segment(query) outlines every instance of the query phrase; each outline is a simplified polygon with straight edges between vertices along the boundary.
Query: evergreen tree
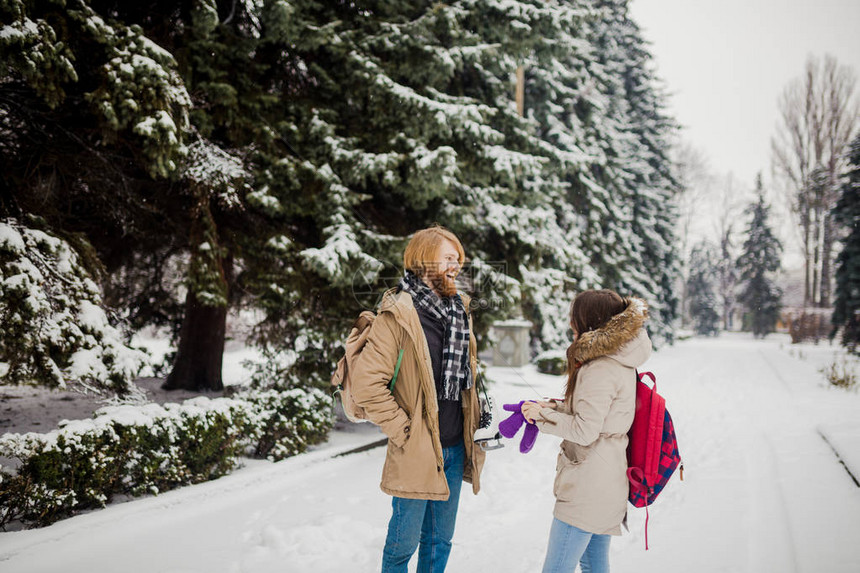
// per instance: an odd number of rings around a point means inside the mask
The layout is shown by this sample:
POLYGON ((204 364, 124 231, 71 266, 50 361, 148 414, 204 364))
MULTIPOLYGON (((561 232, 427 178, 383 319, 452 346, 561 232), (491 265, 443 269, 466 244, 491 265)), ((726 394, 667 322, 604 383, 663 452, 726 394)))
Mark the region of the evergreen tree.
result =
MULTIPOLYGON (((13 365, 27 355, 42 363, 38 368, 10 368, 4 380, 55 385, 71 380, 124 393, 139 368, 118 367, 117 354, 94 351, 99 339, 123 340, 107 321, 112 312, 84 325, 66 324, 80 308, 91 308, 90 318, 103 303, 95 282, 110 276, 113 254, 138 241, 143 226, 151 236, 169 227, 175 217, 155 204, 171 204, 177 197, 166 178, 181 159, 190 100, 171 55, 148 39, 139 28, 99 16, 87 2, 37 3, 13 0, 0 5, 0 150, 5 168, 0 172, 0 217, 12 234, 22 238, 24 248, 6 254, 4 276, 31 276, 32 297, 18 297, 6 282, 0 295, 10 316, 33 318, 11 343, 15 355, 0 358, 13 365), (92 369, 102 373, 86 381, 70 370, 69 356, 92 360, 92 369), (39 280, 33 266, 47 277, 39 280)), ((160 234, 168 245, 170 232, 160 234)))
POLYGON ((556 334, 563 331, 567 303, 558 304, 563 289, 610 288, 644 297, 652 307, 652 331, 659 338, 671 340, 678 306, 674 285, 679 269, 675 254, 673 229, 675 183, 669 172, 667 139, 675 127, 662 110, 662 93, 648 70, 651 61, 637 27, 627 16, 627 1, 621 2, 569 2, 565 4, 590 15, 552 36, 552 40, 538 45, 522 63, 526 71, 526 115, 535 125, 534 132, 558 151, 549 166, 558 180, 548 200, 559 226, 558 243, 566 245, 568 250, 550 249, 542 267, 555 273, 538 270, 528 273, 525 288, 532 303, 531 317, 544 327, 539 340, 544 347, 562 343, 556 334))
MULTIPOLYGON (((232 86, 214 81, 219 65, 248 73, 233 75, 239 85, 260 70, 250 61, 237 66, 236 55, 250 46, 223 27, 220 44, 212 39, 221 17, 214 2, 130 4, 82 0, 66 3, 13 2, 4 7, 3 20, 22 33, 3 35, 4 88, 20 97, 5 117, 4 131, 22 131, 5 150, 15 167, 3 175, 12 198, 4 207, 10 216, 35 212, 61 233, 83 233, 106 268, 104 279, 108 302, 126 310, 125 319, 133 328, 152 323, 169 325, 178 336, 179 351, 166 387, 221 389, 221 365, 232 262, 244 231, 254 226, 245 199, 253 175, 242 163, 250 159, 242 147, 254 139, 245 114, 235 114, 235 107, 253 107, 259 98, 244 98, 232 108, 225 104, 236 94, 232 86), (184 304, 174 298, 180 286, 187 293, 184 304)), ((233 17, 234 28, 251 34, 248 13, 240 8, 233 17)))
POLYGON ((720 317, 719 310, 719 304, 716 292, 717 280, 716 265, 713 247, 705 242, 701 242, 692 249, 690 259, 690 272, 687 284, 688 299, 690 307, 689 311, 697 334, 711 336, 718 334, 720 317))
MULTIPOLYGON (((39 383, 53 387, 65 387, 70 384, 98 392, 107 391, 126 398, 139 397, 140 393, 130 382, 149 362, 144 352, 127 347, 119 331, 109 323, 107 314, 103 310, 99 291, 86 264, 66 240, 38 228, 44 224, 35 218, 25 225, 12 218, 0 222, 0 322, 3 326, 0 342, 0 379, 5 383, 39 383)), ((78 240, 78 248, 90 248, 78 240)))
POLYGON ((491 151, 509 179, 498 178, 486 192, 475 188, 476 211, 467 204, 455 204, 450 212, 466 216, 482 260, 501 263, 509 276, 507 283, 519 286, 518 302, 527 318, 535 323, 533 343, 539 349, 564 343, 570 292, 600 284, 600 277, 591 266, 583 239, 581 209, 574 203, 581 201, 582 177, 591 178, 575 107, 585 87, 583 61, 591 56, 585 43, 577 39, 587 35, 586 20, 578 3, 476 1, 467 3, 471 13, 464 26, 477 32, 482 40, 498 46, 482 64, 480 91, 473 92, 477 98, 491 93, 490 104, 501 111, 492 120, 505 135, 506 147, 515 146, 516 154, 498 148, 491 151), (524 117, 518 116, 514 98, 514 71, 520 66, 524 71, 524 117))
POLYGON ((834 334, 836 328, 843 327, 841 340, 843 345, 854 350, 860 340, 860 134, 851 143, 849 153, 850 167, 845 181, 841 189, 841 194, 834 211, 835 220, 849 231, 843 242, 843 247, 838 259, 836 274, 836 297, 833 316, 834 334))
POLYGON ((738 270, 735 263, 734 248, 732 240, 732 227, 730 223, 725 230, 720 240, 720 256, 717 263, 718 285, 718 291, 722 309, 722 329, 727 330, 732 329, 732 317, 736 302, 736 290, 738 279, 738 270))
POLYGON ((780 269, 781 245, 771 230, 769 219, 770 208, 765 201, 761 178, 759 175, 756 184, 757 201, 748 208, 747 213, 751 217, 742 251, 737 263, 740 274, 741 291, 737 299, 744 304, 746 311, 745 326, 753 332, 756 337, 763 337, 774 330, 780 315, 782 291, 773 281, 773 275, 780 269))
MULTIPOLYGON (((275 341, 274 350, 299 332, 307 370, 292 370, 306 374, 319 369, 319 356, 333 351, 360 303, 350 290, 372 291, 396 282, 403 248, 411 232, 440 221, 460 235, 471 259, 471 276, 480 288, 477 303, 499 298, 508 305, 518 301, 523 270, 540 266, 542 253, 559 248, 559 229, 545 207, 550 186, 544 171, 549 151, 529 130, 513 105, 508 53, 526 53, 530 44, 543 40, 547 25, 554 25, 558 7, 543 8, 536 4, 524 11, 521 3, 465 2, 452 4, 372 2, 361 7, 307 2, 294 4, 293 17, 309 23, 293 47, 304 61, 313 62, 307 93, 292 94, 285 100, 296 128, 289 136, 300 157, 283 159, 260 174, 261 188, 256 200, 278 211, 292 212, 302 205, 316 222, 317 232, 291 245, 281 257, 284 262, 282 280, 266 281, 292 292, 293 302, 272 298, 264 303, 268 317, 257 331, 261 342, 275 341), (512 32, 503 47, 481 33, 503 33, 507 26, 512 32), (306 199, 296 197, 297 186, 318 190, 306 199), (527 19, 529 32, 524 35, 519 19, 527 19)), ((475 316, 480 331, 506 308, 489 308, 475 316)))
POLYGON ((107 300, 134 329, 151 323, 171 327, 179 347, 167 385, 171 387, 218 388, 227 312, 245 306, 264 311, 251 339, 269 356, 258 377, 289 385, 322 384, 347 325, 368 297, 398 280, 400 254, 410 233, 439 221, 461 235, 468 252, 479 333, 517 306, 536 323, 534 346, 546 348, 562 342, 571 291, 604 286, 645 297, 651 304, 656 332, 669 339, 674 315, 672 181, 664 140, 674 127, 662 111, 663 96, 649 70, 643 42, 622 1, 461 0, 449 3, 372 1, 364 3, 268 0, 263 2, 157 1, 141 5, 105 0, 35 3, 15 0, 2 6, 4 33, 0 35, 3 63, 0 103, 0 151, 11 168, 0 179, 9 192, 0 204, 4 218, 37 214, 59 235, 84 237, 107 272, 102 275, 107 300), (526 114, 520 117, 513 98, 515 69, 526 69, 526 114))
POLYGON ((669 139, 677 127, 665 111, 665 95, 652 70, 651 59, 638 26, 628 15, 628 0, 601 0, 596 3, 602 24, 600 33, 601 63, 620 85, 607 89, 614 113, 610 118, 624 129, 612 142, 617 152, 610 155, 610 162, 619 173, 616 185, 621 192, 615 198, 617 206, 619 196, 624 203, 620 212, 629 212, 632 250, 630 265, 625 267, 621 288, 627 292, 641 293, 650 303, 652 334, 671 342, 675 322, 678 317, 678 297, 674 286, 681 269, 677 258, 675 229, 678 219, 676 196, 680 188, 671 170, 669 139))

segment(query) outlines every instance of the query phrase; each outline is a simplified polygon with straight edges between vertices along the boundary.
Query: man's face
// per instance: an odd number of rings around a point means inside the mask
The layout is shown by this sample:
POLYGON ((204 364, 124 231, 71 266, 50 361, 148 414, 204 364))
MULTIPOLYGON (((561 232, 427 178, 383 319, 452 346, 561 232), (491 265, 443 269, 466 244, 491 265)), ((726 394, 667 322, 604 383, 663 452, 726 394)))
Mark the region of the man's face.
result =
POLYGON ((460 270, 459 253, 456 247, 451 241, 445 240, 440 246, 437 256, 435 261, 428 262, 426 272, 425 280, 441 297, 449 297, 455 295, 457 291, 455 279, 460 270))

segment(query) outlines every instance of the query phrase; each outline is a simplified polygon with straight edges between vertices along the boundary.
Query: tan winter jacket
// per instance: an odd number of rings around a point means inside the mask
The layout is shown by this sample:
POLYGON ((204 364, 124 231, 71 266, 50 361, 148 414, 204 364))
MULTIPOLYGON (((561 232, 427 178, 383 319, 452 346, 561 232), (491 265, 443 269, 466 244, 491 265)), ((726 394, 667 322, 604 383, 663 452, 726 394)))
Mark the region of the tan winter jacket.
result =
POLYGON ((563 438, 554 485, 555 505, 554 516, 561 521, 592 533, 621 535, 621 522, 626 518, 628 491, 626 449, 628 442, 627 433, 632 424, 635 410, 635 369, 644 363, 651 354, 651 343, 643 327, 648 314, 644 301, 631 298, 626 310, 613 317, 604 328, 582 334, 577 341, 576 357, 582 363, 571 402, 560 403, 557 409, 542 408, 536 423, 541 431, 563 438))
MULTIPOLYGON (((449 490, 444 473, 444 465, 438 425, 438 403, 429 350, 419 318, 410 294, 393 290, 386 292, 368 337, 367 344, 356 361, 352 374, 354 399, 359 406, 365 408, 368 418, 382 429, 389 439, 386 460, 383 468, 381 490, 396 497, 435 500, 448 500, 449 490), (394 371, 398 354, 401 347, 404 352, 393 395, 388 387, 394 371)), ((474 385, 462 394, 465 454, 464 481, 471 483, 475 494, 480 490, 480 475, 486 454, 472 441, 480 419, 477 391, 474 385)), ((469 313, 470 339, 470 354, 472 373, 477 372, 477 349, 469 313)), ((469 308, 469 297, 461 294, 465 307, 469 308)))

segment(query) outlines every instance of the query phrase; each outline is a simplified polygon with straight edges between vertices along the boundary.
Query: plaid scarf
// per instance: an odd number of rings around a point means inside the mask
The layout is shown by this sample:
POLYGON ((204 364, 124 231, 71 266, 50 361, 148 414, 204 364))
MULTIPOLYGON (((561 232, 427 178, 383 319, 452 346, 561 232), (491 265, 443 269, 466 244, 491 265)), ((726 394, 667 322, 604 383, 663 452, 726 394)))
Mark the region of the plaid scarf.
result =
POLYGON ((472 387, 472 376, 469 360, 469 329, 468 320, 462 300, 459 295, 441 298, 436 294, 419 278, 408 270, 399 284, 399 288, 412 296, 414 305, 442 322, 446 328, 443 342, 442 385, 442 392, 438 399, 443 400, 460 401, 460 392, 472 387))

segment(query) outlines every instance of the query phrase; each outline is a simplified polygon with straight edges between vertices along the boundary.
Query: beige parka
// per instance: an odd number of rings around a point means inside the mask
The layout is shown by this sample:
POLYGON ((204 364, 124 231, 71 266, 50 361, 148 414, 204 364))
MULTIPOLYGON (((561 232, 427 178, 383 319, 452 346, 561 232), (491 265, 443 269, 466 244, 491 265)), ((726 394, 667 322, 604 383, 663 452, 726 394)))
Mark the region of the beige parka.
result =
MULTIPOLYGON (((364 348, 354 364, 352 374, 352 392, 356 404, 364 408, 369 420, 380 427, 389 438, 386 458, 382 473, 381 488, 385 493, 402 498, 447 500, 450 494, 444 472, 444 463, 438 423, 438 401, 429 351, 418 314, 408 293, 392 289, 385 293, 364 348), (388 390, 400 349, 404 351, 393 393, 388 390)), ((480 476, 486 453, 475 445, 473 438, 480 419, 478 395, 474 383, 470 389, 462 393, 465 456, 463 480, 472 484, 475 495, 480 490, 480 476)), ((470 344, 470 362, 473 374, 477 372, 477 348, 469 312, 470 344)), ((470 299, 466 294, 460 294, 468 314, 470 299)))
POLYGON ((557 464, 554 492, 556 499, 554 518, 594 534, 620 535, 622 523, 626 517, 628 492, 626 449, 628 442, 627 434, 632 424, 635 411, 635 370, 647 360, 651 353, 651 342, 643 326, 648 314, 644 300, 630 298, 626 309, 614 317, 602 328, 582 334, 577 340, 575 349, 577 361, 583 363, 578 372, 574 392, 570 401, 559 403, 557 409, 543 408, 535 421, 541 431, 563 438, 557 464))

